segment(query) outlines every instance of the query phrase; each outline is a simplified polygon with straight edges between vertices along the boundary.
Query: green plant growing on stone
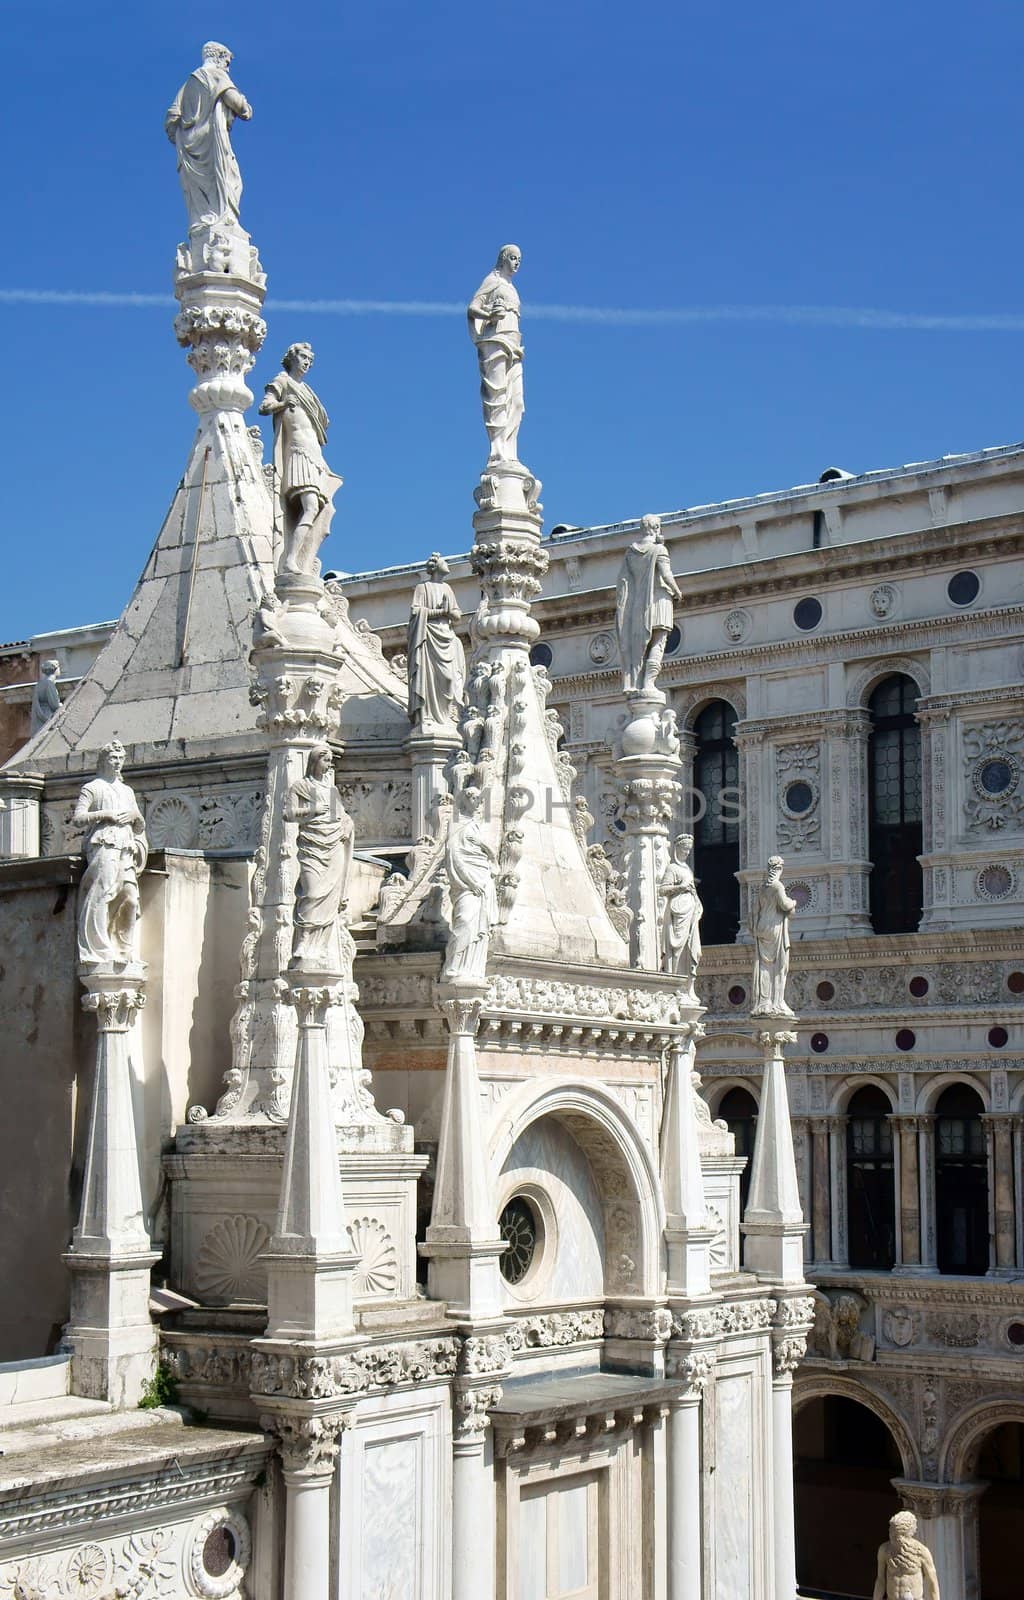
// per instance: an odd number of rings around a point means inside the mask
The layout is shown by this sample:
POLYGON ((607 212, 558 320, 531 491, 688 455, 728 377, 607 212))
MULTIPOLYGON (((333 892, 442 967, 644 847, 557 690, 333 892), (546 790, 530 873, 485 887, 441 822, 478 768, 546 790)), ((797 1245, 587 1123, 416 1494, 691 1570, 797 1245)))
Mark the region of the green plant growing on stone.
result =
POLYGON ((157 1367, 153 1377, 147 1380, 143 1387, 142 1396, 139 1402, 139 1409, 153 1409, 168 1405, 178 1404, 178 1386, 170 1370, 165 1364, 161 1363, 157 1367))

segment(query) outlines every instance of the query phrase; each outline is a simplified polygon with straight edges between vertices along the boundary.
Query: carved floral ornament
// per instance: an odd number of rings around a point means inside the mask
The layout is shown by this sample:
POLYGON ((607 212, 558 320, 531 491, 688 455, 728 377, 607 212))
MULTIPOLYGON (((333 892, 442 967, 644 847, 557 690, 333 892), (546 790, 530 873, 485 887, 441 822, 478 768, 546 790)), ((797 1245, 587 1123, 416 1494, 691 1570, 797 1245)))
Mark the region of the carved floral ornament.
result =
POLYGON ((962 745, 968 789, 963 808, 970 828, 998 831, 1019 827, 1024 816, 1024 726, 1008 719, 965 728, 962 745))

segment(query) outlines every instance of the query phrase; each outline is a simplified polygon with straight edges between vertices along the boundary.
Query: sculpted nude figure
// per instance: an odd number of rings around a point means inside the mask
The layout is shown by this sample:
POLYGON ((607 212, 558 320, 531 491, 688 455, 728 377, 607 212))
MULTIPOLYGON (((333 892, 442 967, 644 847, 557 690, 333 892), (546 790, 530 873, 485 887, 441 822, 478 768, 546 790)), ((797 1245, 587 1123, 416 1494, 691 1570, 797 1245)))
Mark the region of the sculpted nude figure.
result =
POLYGON ((915 1516, 910 1511, 901 1511, 890 1520, 889 1528, 890 1538, 879 1548, 877 1573, 872 1600, 940 1600, 937 1576, 932 1556, 926 1545, 916 1538, 917 1524, 915 1516))

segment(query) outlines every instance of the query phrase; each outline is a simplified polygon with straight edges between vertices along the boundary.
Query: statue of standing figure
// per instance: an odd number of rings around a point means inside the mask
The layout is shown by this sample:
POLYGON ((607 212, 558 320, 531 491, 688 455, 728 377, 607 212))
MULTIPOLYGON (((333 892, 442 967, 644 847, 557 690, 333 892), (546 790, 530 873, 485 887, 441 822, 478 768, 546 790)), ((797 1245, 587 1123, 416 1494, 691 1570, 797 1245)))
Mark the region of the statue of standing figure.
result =
POLYGON ((933 1558, 927 1546, 916 1538, 917 1520, 912 1512, 902 1511, 892 1517, 889 1524, 889 1540, 881 1545, 878 1552, 877 1574, 873 1592, 873 1600, 940 1600, 938 1580, 933 1558))
POLYGON ((196 228, 238 223, 243 180, 229 138, 234 119, 250 120, 252 108, 230 79, 231 50, 212 40, 203 46, 201 66, 194 71, 178 93, 165 118, 165 132, 176 148, 179 176, 187 208, 190 232, 196 228))
POLYGON ((485 977, 490 933, 498 914, 494 877, 497 866, 496 858, 485 840, 478 816, 483 798, 482 790, 471 785, 460 791, 456 799, 457 815, 450 828, 446 842, 445 863, 452 903, 452 921, 441 978, 445 981, 465 979, 481 980, 485 977))
POLYGON ((450 570, 442 556, 435 551, 426 562, 426 580, 415 586, 407 632, 408 710, 414 732, 437 728, 449 732, 458 708, 463 701, 466 670, 463 646, 453 628, 462 615, 451 587, 445 580, 450 570))
POLYGON ((648 693, 654 690, 674 621, 673 602, 682 596, 672 573, 668 554, 663 541, 660 518, 646 514, 641 520, 641 536, 626 552, 618 580, 616 596, 616 625, 625 694, 648 693))
POLYGON ((672 857, 663 874, 659 886, 659 897, 664 903, 663 944, 663 970, 682 976, 690 994, 692 995, 702 953, 700 923, 704 908, 697 891, 695 876, 689 862, 694 840, 690 834, 677 836, 672 848, 672 857))
POLYGON ((284 811, 286 819, 298 823, 296 852, 299 868, 295 902, 291 967, 315 971, 335 971, 339 960, 337 926, 346 902, 346 892, 354 845, 354 824, 346 811, 334 781, 332 751, 326 744, 314 746, 307 759, 306 774, 289 789, 284 811))
POLYGON ((314 362, 314 352, 308 343, 294 343, 284 354, 281 371, 267 386, 258 412, 274 417, 274 472, 283 521, 283 547, 279 570, 285 573, 315 576, 319 574, 318 550, 328 532, 333 509, 333 496, 343 479, 332 473, 322 454, 330 421, 324 407, 305 379, 314 362))
POLYGON ((520 299, 512 281, 521 264, 521 252, 516 245, 504 245, 500 251, 494 268, 484 279, 467 308, 470 335, 476 347, 480 370, 484 421, 490 444, 488 465, 518 462, 518 433, 524 413, 523 374, 523 351, 520 332, 520 299))
POLYGON ((30 736, 37 734, 52 718, 61 705, 57 682, 61 664, 55 658, 41 662, 40 675, 34 688, 30 714, 30 736))
POLYGON ((783 857, 774 854, 768 861, 766 876, 756 891, 752 932, 756 950, 751 1011, 754 1016, 790 1017, 794 1015, 785 998, 790 960, 790 918, 797 908, 796 901, 790 898, 781 880, 784 863, 783 857))
POLYGON ((79 889, 78 956, 80 965, 92 968, 102 964, 127 964, 138 960, 139 874, 149 857, 144 821, 133 789, 121 780, 126 751, 116 738, 101 750, 97 775, 81 789, 71 826, 84 834, 83 850, 87 863, 79 889))

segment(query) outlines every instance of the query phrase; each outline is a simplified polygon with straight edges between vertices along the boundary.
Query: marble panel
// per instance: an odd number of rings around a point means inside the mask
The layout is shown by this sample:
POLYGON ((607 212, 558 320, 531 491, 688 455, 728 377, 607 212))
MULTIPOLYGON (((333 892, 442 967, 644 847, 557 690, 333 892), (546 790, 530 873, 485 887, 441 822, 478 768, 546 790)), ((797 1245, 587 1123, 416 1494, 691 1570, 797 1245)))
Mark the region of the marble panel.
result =
POLYGON ((751 1471, 752 1467, 752 1376, 747 1373, 718 1379, 715 1386, 716 1400, 715 1545, 715 1600, 732 1600, 752 1594, 752 1555, 751 1546, 753 1517, 751 1471))

